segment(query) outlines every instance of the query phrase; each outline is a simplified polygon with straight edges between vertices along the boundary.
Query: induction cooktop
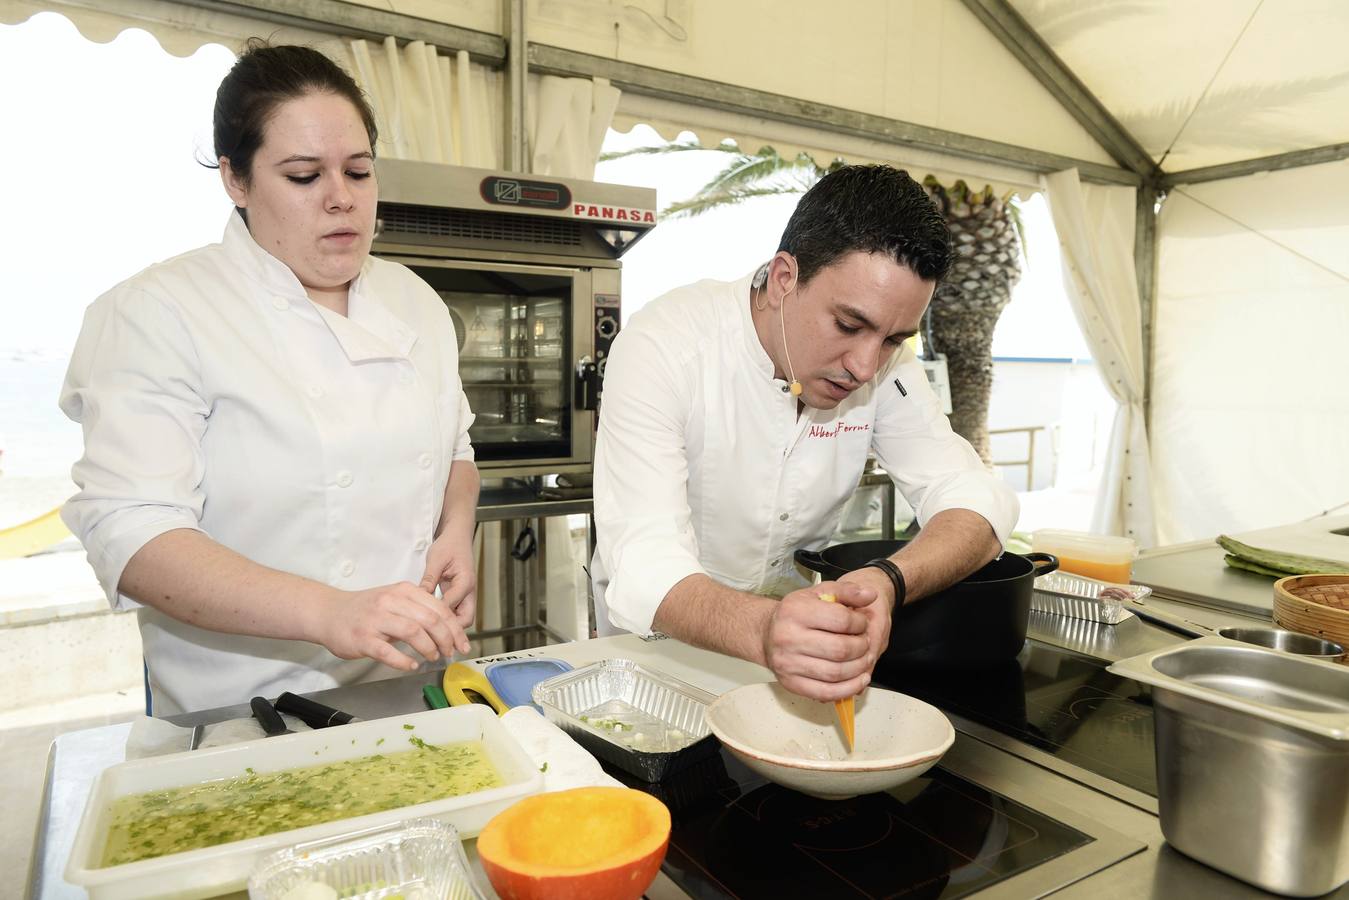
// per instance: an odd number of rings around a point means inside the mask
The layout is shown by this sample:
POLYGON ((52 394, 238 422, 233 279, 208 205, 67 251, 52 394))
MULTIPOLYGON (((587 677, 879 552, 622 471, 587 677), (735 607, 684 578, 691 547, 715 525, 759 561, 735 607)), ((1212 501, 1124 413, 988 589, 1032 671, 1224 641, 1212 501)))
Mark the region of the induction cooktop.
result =
POLYGON ((761 779, 725 752, 697 775, 707 792, 700 801, 672 808, 674 820, 665 873, 693 898, 870 898, 875 897, 960 898, 1094 841, 1091 836, 939 768, 895 790, 835 802, 811 798, 761 779))
MULTIPOLYGON (((965 724, 974 723, 1057 760, 1154 798, 1157 794, 1152 699, 1149 687, 1107 672, 1108 663, 1064 649, 1029 640, 1020 658, 980 669, 910 670, 879 664, 873 678, 877 684, 923 699, 955 717, 957 729, 984 736, 965 724)), ((1000 742, 999 746, 1017 753, 1019 749, 1000 742)))

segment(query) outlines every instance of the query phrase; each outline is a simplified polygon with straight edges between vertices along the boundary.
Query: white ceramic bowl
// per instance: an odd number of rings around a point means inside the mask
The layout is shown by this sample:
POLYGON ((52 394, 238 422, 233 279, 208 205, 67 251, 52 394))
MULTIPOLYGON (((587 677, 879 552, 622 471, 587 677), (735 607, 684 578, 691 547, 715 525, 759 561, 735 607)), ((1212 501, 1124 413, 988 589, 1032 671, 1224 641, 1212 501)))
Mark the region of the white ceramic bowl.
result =
POLYGON ((872 687, 855 699, 855 749, 849 753, 832 704, 800 697, 775 682, 747 685, 725 693, 711 705, 706 716, 712 732, 740 760, 767 779, 794 790, 823 799, 840 799, 893 788, 922 774, 941 758, 954 740, 954 730, 944 713, 927 703, 899 693, 872 687))

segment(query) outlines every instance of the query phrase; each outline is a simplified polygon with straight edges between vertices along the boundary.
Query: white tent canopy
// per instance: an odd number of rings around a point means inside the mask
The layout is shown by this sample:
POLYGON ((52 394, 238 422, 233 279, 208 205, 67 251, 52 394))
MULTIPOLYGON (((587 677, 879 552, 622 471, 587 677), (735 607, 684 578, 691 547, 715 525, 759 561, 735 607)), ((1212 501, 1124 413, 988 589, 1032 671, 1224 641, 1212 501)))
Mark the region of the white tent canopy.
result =
POLYGON ((42 8, 66 13, 91 39, 107 40, 123 26, 143 26, 180 55, 209 40, 235 45, 248 34, 315 41, 349 55, 356 41, 370 41, 373 77, 390 65, 390 48, 422 41, 408 72, 445 72, 460 108, 415 140, 462 160, 465 135, 509 165, 583 167, 601 121, 654 123, 665 134, 689 128, 708 141, 732 136, 746 146, 886 162, 1023 192, 1042 188, 1042 176, 1075 169, 1079 177, 1051 179, 1050 200, 1068 259, 1093 270, 1066 273, 1079 317, 1107 315, 1113 326, 1090 338, 1100 361, 1131 368, 1114 395, 1139 409, 1117 420, 1119 458, 1098 510, 1100 528, 1157 530, 1140 540, 1170 542, 1268 526, 1310 515, 1349 499, 1349 468, 1339 459, 1349 442, 1349 289, 1343 197, 1349 190, 1349 77, 1341 50, 1349 40, 1349 5, 1335 0, 901 0, 848 0, 828 8, 802 0, 767 5, 700 0, 634 0, 618 6, 586 0, 102 0, 0 0, 0 23, 16 23, 42 8), (1124 186, 1136 197, 1106 200, 1092 185, 1124 186), (552 76, 588 79, 585 88, 542 80, 552 76))

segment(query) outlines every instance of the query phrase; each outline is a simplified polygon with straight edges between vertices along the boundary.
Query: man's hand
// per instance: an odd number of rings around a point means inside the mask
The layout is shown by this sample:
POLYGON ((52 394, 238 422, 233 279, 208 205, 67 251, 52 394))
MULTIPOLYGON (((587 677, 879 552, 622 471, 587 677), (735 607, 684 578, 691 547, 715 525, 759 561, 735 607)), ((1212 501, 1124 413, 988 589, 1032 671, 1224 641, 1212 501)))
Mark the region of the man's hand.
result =
POLYGON ((893 584, 885 574, 875 567, 865 567, 845 574, 838 580, 838 584, 856 585, 860 590, 873 592, 877 600, 857 609, 867 619, 868 654, 870 659, 867 671, 871 671, 888 645, 894 609, 895 593, 893 584))
MULTIPOLYGON (((428 552, 425 573, 420 583, 421 590, 432 595, 438 585, 441 590, 441 597, 446 606, 450 609, 462 630, 467 630, 474 624, 476 612, 476 572, 471 540, 466 543, 452 540, 448 535, 442 535, 433 542, 428 552)), ((466 646, 462 652, 469 652, 466 646)))
POLYGON ((419 665, 414 659, 393 646, 401 640, 429 661, 450 656, 456 649, 465 654, 470 650, 463 628, 443 603, 422 588, 409 582, 399 583, 354 592, 338 591, 335 601, 324 611, 317 632, 319 642, 335 655, 344 659, 370 658, 396 669, 414 671, 419 665))
POLYGON ((794 693, 822 701, 842 699, 857 695, 869 682, 875 661, 888 639, 889 611, 885 602, 877 603, 876 589, 845 581, 827 582, 789 594, 780 601, 773 613, 764 637, 764 659, 782 685, 794 693), (833 594, 838 602, 829 603, 819 598, 823 594, 833 594))

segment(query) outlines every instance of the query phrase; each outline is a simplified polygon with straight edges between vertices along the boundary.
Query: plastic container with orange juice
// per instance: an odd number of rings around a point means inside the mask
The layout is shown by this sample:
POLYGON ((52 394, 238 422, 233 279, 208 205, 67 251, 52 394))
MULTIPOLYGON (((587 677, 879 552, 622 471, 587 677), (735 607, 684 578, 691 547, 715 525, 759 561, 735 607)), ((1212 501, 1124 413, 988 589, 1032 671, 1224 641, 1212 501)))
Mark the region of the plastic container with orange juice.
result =
POLYGON ((1114 583, 1126 584, 1131 582, 1132 563, 1138 552, 1136 543, 1132 538, 1100 535, 1066 530, 1043 529, 1032 532, 1032 551, 1050 553, 1059 558, 1059 570, 1114 583))

